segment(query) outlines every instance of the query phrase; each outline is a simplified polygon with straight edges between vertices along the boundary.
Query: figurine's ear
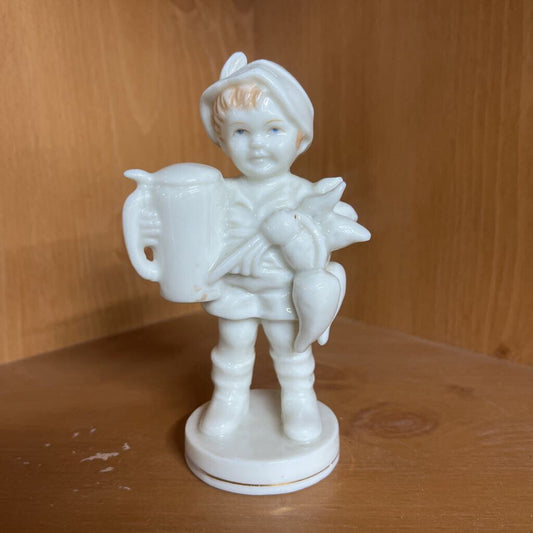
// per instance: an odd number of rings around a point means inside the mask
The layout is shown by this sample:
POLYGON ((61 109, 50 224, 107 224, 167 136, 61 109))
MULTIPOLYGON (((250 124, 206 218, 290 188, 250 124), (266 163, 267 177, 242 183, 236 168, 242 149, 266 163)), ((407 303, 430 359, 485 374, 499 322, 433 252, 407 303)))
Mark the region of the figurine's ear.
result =
POLYGON ((298 133, 297 142, 297 156, 301 155, 301 154, 307 150, 311 142, 309 138, 302 132, 301 131, 298 133))

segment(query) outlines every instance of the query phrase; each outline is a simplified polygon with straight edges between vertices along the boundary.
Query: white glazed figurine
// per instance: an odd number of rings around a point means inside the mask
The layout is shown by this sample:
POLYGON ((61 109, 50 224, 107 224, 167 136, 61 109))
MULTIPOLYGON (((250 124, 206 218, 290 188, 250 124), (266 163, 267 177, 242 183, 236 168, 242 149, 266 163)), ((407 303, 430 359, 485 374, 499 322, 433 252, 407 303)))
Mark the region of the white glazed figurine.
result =
POLYGON ((313 386, 315 365, 311 346, 314 342, 327 343, 330 327, 344 298, 346 279, 342 265, 330 261, 331 251, 371 238, 369 232, 358 223, 354 209, 340 199, 346 185, 341 178, 325 178, 314 184, 289 172, 295 159, 310 146, 313 135, 313 107, 305 91, 292 75, 275 63, 261 59, 248 64, 245 54, 238 52, 229 57, 218 80, 203 93, 200 106, 203 123, 212 141, 222 148, 242 174, 236 179, 225 179, 212 167, 190 163, 173 165, 153 174, 134 169, 125 173, 139 184, 124 206, 124 234, 131 261, 141 276, 160 283, 163 297, 177 302, 201 301, 207 312, 218 317, 220 338, 211 355, 214 392, 211 401, 193 413, 186 427, 186 460, 195 474, 208 483, 222 489, 249 494, 270 494, 298 490, 319 481, 333 469, 338 458, 338 424, 331 410, 317 401, 313 386), (250 391, 255 355, 255 341, 260 324, 270 343, 270 352, 282 392, 250 391), (143 249, 148 246, 154 249, 154 261, 147 261, 143 249))

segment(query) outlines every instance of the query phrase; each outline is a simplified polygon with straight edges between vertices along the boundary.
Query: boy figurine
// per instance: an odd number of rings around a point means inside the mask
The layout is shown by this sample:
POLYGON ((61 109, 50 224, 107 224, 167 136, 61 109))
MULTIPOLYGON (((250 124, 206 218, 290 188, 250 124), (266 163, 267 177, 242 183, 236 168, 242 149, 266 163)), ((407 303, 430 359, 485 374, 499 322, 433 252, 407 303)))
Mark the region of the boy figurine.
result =
POLYGON ((124 174, 138 183, 123 207, 124 238, 132 265, 143 278, 159 283, 163 298, 175 302, 201 302, 207 312, 219 318, 220 340, 211 353, 214 391, 211 401, 197 408, 188 418, 185 429, 185 459, 192 472, 210 486, 243 494, 277 494, 299 490, 322 480, 334 469, 339 457, 339 434, 337 418, 329 408, 317 400, 313 387, 315 365, 311 347, 313 342, 327 343, 330 328, 345 295, 346 277, 342 265, 330 261, 331 251, 371 238, 369 232, 358 224, 354 209, 340 200, 345 187, 342 178, 325 178, 314 184, 289 172, 296 158, 309 147, 313 136, 313 107, 306 93, 292 75, 275 63, 261 59, 248 64, 244 53, 233 53, 222 69, 221 76, 201 97, 201 118, 210 137, 231 159, 242 175, 234 179, 224 179, 216 168, 194 163, 176 163, 152 173, 134 168, 124 174), (259 390, 250 392, 255 355, 256 335, 260 324, 266 335, 282 392, 259 390), (149 261, 143 250, 153 248, 153 258, 149 261))
POLYGON ((356 222, 357 216, 352 207, 340 200, 345 185, 341 178, 328 178, 312 183, 291 173, 290 169, 295 159, 309 147, 313 137, 313 106, 305 91, 291 74, 277 64, 262 59, 248 64, 245 54, 237 52, 228 59, 222 70, 220 79, 208 88, 201 97, 202 120, 211 140, 227 154, 242 174, 237 179, 224 179, 228 199, 222 256, 210 273, 210 281, 219 285, 221 298, 203 304, 206 311, 219 318, 219 343, 211 352, 214 393, 200 421, 200 431, 207 436, 224 437, 235 431, 248 411, 258 325, 262 326, 270 345, 270 353, 280 385, 283 429, 286 436, 300 443, 310 443, 320 436, 322 429, 321 418, 314 389, 314 361, 311 345, 315 340, 324 345, 345 293, 345 273, 341 264, 330 262, 331 251, 371 238, 369 232, 356 222))

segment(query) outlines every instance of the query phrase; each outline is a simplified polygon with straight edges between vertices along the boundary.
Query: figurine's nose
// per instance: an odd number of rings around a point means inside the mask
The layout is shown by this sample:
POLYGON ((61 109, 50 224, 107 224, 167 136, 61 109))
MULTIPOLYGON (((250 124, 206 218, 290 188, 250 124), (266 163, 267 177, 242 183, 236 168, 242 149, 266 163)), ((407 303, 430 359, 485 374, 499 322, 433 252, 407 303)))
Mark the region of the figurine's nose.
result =
POLYGON ((263 147, 265 143, 265 139, 263 135, 259 134, 255 134, 251 136, 250 145, 251 148, 259 148, 263 147))

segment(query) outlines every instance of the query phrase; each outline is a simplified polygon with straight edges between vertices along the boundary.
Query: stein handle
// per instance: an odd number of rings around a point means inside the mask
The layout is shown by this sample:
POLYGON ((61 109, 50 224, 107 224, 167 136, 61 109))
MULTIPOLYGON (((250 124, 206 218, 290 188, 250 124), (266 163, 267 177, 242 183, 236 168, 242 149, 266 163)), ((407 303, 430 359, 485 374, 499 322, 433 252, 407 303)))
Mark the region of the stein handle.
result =
POLYGON ((134 192, 130 194, 125 203, 123 209, 123 229, 125 242, 130 261, 138 274, 145 279, 156 282, 160 280, 160 268, 155 251, 153 261, 148 260, 144 251, 145 247, 153 247, 157 245, 157 240, 145 237, 141 231, 141 220, 142 216, 151 211, 150 207, 151 199, 147 184, 140 184, 134 192))

